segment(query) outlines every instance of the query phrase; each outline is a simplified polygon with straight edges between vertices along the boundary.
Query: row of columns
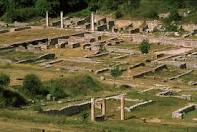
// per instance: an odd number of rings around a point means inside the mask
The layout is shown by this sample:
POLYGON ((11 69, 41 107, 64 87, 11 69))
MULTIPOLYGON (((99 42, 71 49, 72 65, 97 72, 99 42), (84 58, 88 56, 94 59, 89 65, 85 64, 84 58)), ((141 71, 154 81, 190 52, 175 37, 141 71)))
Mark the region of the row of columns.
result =
MULTIPOLYGON (((93 11, 91 14, 91 31, 94 32, 95 30, 95 19, 93 11)), ((60 14, 60 20, 61 18, 60 22, 61 20, 61 26, 59 27, 64 28, 64 25, 63 14, 64 16, 63 11, 61 11, 60 14)), ((47 10, 46 13, 46 27, 49 27, 49 14, 47 10)))
MULTIPOLYGON (((61 11, 60 13, 60 17, 61 21, 60 19, 61 23, 61 26, 59 27, 64 28, 64 24, 63 15, 63 11, 61 11)), ((49 14, 47 10, 46 12, 46 26, 48 29, 49 25, 49 14)))
MULTIPOLYGON (((121 120, 125 120, 125 109, 124 111, 125 103, 125 97, 126 96, 122 95, 120 101, 121 106, 120 107, 120 114, 121 114, 120 118, 121 120)), ((93 97, 91 100, 91 121, 93 121, 94 123, 95 119, 95 100, 93 97)), ((102 116, 104 116, 105 118, 106 114, 106 99, 102 99, 102 116)))

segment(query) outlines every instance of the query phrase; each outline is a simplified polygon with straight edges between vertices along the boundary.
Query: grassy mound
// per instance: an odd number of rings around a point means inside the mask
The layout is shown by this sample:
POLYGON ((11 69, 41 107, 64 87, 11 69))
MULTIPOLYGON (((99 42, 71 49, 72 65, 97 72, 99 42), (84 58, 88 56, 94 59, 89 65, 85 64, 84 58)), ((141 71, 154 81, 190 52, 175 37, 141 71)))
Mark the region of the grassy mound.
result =
POLYGON ((102 90, 103 84, 100 83, 100 82, 89 75, 74 75, 69 77, 58 79, 52 80, 48 82, 45 83, 46 86, 50 93, 56 96, 56 97, 71 96, 71 97, 81 95, 86 95, 91 92, 96 92, 102 90))

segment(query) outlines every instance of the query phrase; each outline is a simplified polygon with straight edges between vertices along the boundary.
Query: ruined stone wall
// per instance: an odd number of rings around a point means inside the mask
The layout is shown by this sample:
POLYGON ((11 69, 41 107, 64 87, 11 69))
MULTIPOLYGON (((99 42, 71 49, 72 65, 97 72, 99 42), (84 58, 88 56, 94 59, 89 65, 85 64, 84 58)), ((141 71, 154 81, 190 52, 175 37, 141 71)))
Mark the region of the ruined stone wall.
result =
POLYGON ((176 46, 191 47, 197 47, 197 40, 191 39, 176 38, 164 37, 159 37, 149 36, 138 34, 134 34, 130 36, 132 36, 132 41, 136 43, 140 43, 145 39, 146 39, 151 43, 167 44, 176 45, 176 46))

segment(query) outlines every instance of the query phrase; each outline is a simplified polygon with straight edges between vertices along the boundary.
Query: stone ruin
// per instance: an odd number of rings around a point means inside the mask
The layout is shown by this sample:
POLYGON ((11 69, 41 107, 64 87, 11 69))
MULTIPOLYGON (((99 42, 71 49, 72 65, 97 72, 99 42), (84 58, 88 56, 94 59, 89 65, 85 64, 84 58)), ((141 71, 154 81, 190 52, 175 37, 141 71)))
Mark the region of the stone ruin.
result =
POLYGON ((189 112, 197 109, 197 104, 190 104, 188 105, 173 112, 172 113, 172 118, 184 119, 183 118, 183 116, 187 113, 189 112))

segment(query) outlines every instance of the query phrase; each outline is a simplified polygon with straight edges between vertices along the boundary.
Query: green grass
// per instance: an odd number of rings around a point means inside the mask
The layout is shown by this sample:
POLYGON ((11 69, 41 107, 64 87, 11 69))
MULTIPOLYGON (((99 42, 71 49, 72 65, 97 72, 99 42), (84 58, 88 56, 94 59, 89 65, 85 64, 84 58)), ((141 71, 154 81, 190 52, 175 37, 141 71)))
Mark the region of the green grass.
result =
POLYGON ((68 14, 68 16, 72 16, 73 18, 73 16, 78 17, 86 17, 91 15, 91 11, 87 8, 82 10, 81 11, 68 14))
POLYGON ((15 51, 7 51, 5 52, 0 52, 0 54, 1 58, 6 59, 13 60, 11 61, 16 61, 26 59, 31 59, 36 57, 40 55, 41 54, 36 54, 32 52, 28 52, 27 50, 27 52, 15 51))

